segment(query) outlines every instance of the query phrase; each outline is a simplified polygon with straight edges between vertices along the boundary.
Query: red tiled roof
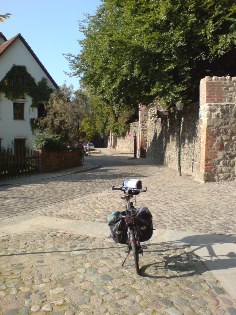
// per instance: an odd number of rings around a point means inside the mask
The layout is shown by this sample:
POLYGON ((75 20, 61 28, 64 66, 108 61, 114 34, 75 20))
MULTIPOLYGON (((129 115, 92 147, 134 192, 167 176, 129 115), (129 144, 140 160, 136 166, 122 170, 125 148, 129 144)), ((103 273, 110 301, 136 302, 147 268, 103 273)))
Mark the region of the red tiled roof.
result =
MULTIPOLYGON (((0 56, 4 53, 5 53, 8 48, 18 39, 20 39, 29 51, 41 68, 45 73, 57 89, 58 86, 54 80, 43 65, 36 55, 33 51, 32 49, 26 41, 22 36, 23 35, 19 34, 8 40, 1 45, 0 46, 0 56)), ((5 37, 1 32, 0 35, 2 34, 5 37)))
POLYGON ((0 56, 3 52, 4 53, 5 50, 17 39, 18 35, 14 36, 16 37, 11 38, 11 39, 4 42, 0 47, 0 56))

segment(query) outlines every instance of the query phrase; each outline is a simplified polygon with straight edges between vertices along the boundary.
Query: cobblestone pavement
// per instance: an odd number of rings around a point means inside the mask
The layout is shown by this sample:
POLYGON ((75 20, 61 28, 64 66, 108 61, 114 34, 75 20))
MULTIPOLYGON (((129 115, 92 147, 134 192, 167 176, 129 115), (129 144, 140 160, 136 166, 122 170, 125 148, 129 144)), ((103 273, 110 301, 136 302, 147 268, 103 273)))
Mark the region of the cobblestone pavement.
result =
MULTIPOLYGON (((131 256, 122 268, 121 264, 126 255, 124 246, 115 244, 108 237, 92 237, 84 234, 59 231, 52 229, 23 233, 0 233, 0 315, 25 315, 29 314, 44 315, 131 314, 168 314, 173 315, 204 314, 236 314, 236 301, 231 298, 211 273, 207 271, 203 264, 188 246, 175 242, 147 242, 148 247, 140 261, 142 276, 136 276, 131 256)), ((142 179, 143 185, 148 187, 148 191, 136 197, 138 205, 148 205, 153 215, 155 228, 186 231, 202 234, 222 233, 229 235, 236 234, 235 206, 236 188, 235 183, 216 183, 202 184, 187 176, 178 177, 177 173, 162 167, 158 167, 145 159, 132 159, 126 155, 118 156, 100 156, 86 157, 87 161, 103 164, 101 168, 85 172, 56 177, 38 176, 0 183, 0 227, 19 222, 39 215, 67 219, 106 222, 109 212, 122 209, 123 205, 119 192, 110 190, 112 185, 120 185, 124 178, 135 177, 142 179)))

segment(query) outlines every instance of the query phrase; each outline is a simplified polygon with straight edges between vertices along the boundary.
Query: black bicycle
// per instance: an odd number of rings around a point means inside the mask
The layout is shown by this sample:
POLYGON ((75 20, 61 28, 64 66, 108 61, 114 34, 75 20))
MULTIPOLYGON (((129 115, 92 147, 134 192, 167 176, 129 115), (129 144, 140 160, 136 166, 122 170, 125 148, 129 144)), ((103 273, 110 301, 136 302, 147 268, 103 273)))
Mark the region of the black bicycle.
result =
MULTIPOLYGON (((127 243, 127 255, 122 264, 122 267, 131 251, 133 252, 133 254, 135 265, 135 269, 138 275, 140 275, 139 260, 139 255, 143 255, 143 247, 140 243, 142 240, 142 227, 146 228, 144 223, 139 224, 140 220, 138 222, 139 209, 135 208, 131 200, 134 196, 138 195, 142 192, 146 192, 148 188, 142 189, 142 182, 137 179, 126 179, 121 187, 117 187, 113 186, 111 190, 119 190, 124 192, 124 196, 121 197, 126 201, 125 211, 121 212, 117 212, 117 219, 114 221, 116 225, 114 233, 116 233, 120 237, 118 241, 116 240, 114 241, 121 243, 127 243)), ((151 223, 151 229, 153 229, 151 223)), ((145 209, 149 211, 146 207, 145 209)))

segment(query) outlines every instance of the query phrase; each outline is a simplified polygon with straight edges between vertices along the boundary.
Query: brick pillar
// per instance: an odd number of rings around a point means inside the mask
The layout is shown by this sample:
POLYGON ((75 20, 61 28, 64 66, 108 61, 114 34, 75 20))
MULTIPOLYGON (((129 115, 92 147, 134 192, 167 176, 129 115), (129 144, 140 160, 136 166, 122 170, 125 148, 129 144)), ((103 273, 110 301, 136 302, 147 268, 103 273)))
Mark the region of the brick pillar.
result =
POLYGON ((236 78, 226 77, 205 77, 200 84, 200 124, 201 144, 200 169, 201 179, 205 181, 235 180, 236 141, 236 78))
POLYGON ((39 171, 42 172, 47 172, 49 168, 48 166, 48 162, 49 158, 48 159, 49 153, 43 148, 38 151, 39 153, 39 171))

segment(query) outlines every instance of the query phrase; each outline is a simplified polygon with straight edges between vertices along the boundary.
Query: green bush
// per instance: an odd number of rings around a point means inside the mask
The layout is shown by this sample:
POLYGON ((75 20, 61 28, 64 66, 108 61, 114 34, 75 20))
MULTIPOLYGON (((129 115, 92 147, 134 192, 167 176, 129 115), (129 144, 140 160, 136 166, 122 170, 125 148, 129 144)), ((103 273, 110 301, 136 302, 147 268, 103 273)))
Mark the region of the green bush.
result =
POLYGON ((66 146, 65 145, 62 141, 58 135, 46 133, 47 132, 42 132, 44 133, 39 133, 35 136, 34 143, 35 148, 38 150, 43 148, 48 150, 49 151, 61 151, 66 150, 66 146))

